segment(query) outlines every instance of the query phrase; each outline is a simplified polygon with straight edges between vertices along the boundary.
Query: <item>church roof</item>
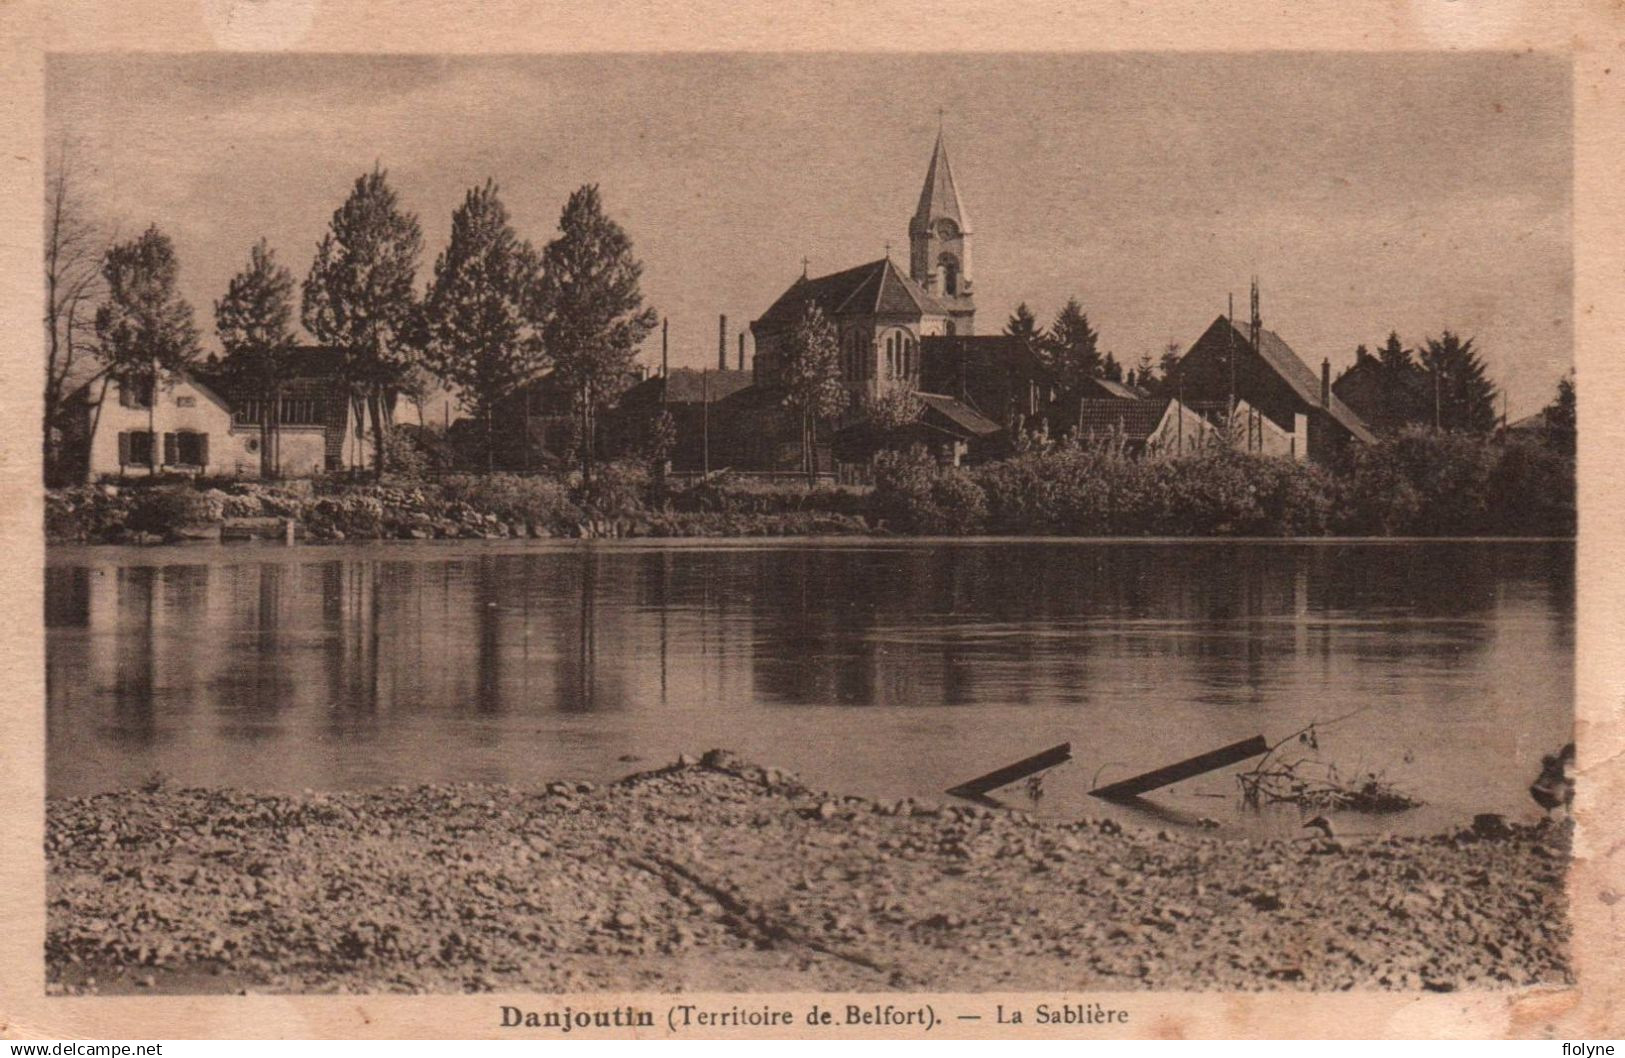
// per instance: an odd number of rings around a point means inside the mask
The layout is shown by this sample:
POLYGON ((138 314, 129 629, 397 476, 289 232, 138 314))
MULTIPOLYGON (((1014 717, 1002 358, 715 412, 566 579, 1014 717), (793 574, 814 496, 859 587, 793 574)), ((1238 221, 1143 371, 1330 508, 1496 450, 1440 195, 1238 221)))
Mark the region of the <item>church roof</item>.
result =
POLYGON ((827 316, 866 315, 947 315, 949 309, 896 267, 888 257, 839 272, 814 278, 800 277, 769 307, 755 324, 771 329, 791 326, 809 301, 817 303, 827 316))
POLYGON ((955 221, 962 232, 969 232, 970 225, 969 219, 960 200, 947 153, 943 136, 939 131, 915 216, 916 222, 929 222, 937 218, 948 217, 955 221))

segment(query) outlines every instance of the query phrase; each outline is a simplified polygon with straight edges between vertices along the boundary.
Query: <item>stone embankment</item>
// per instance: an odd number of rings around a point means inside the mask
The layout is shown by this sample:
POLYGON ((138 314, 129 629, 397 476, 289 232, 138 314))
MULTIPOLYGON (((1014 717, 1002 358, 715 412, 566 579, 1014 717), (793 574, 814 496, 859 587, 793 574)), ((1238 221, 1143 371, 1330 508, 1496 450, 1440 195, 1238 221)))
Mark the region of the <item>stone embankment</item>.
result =
POLYGON ((604 786, 558 781, 533 790, 491 785, 429 786, 290 796, 159 787, 48 803, 48 979, 54 992, 629 990, 1479 989, 1563 982, 1569 979, 1565 826, 1508 827, 1496 821, 1430 838, 1235 840, 1216 832, 1130 831, 1109 820, 1061 822, 968 805, 879 802, 810 791, 793 777, 716 752, 604 786))

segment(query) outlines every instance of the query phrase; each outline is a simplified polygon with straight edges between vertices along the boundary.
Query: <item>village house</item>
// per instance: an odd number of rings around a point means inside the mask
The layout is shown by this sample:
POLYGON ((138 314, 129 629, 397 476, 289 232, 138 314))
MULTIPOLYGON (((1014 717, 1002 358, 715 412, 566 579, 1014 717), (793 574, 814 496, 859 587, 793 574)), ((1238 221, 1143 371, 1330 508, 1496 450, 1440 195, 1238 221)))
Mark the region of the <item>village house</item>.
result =
MULTIPOLYGON (((258 457, 238 460, 237 476, 309 477, 327 473, 370 469, 375 451, 364 404, 348 396, 339 372, 339 352, 319 346, 303 346, 292 351, 285 360, 275 408, 266 396, 221 380, 215 386, 225 395, 232 410, 232 435, 246 456, 258 457), (269 416, 275 429, 264 429, 269 416)), ((392 419, 395 400, 393 393, 386 399, 386 422, 392 419)))
POLYGON ((230 407, 218 393, 188 372, 161 372, 155 388, 149 380, 102 378, 81 385, 64 400, 64 449, 81 480, 95 480, 105 477, 144 476, 156 473, 233 474, 246 455, 240 442, 234 444, 230 407))
POLYGON ((667 457, 671 470, 681 473, 719 469, 737 459, 738 442, 730 425, 739 412, 721 412, 718 406, 753 383, 750 372, 743 370, 703 370, 679 368, 641 380, 626 391, 603 421, 605 449, 616 454, 647 451, 656 421, 663 412, 671 416, 674 432, 667 457))
POLYGON ((267 400, 232 390, 223 380, 217 364, 204 364, 191 371, 161 372, 156 391, 144 381, 103 377, 84 384, 65 399, 63 438, 79 480, 170 474, 243 477, 300 477, 370 467, 373 456, 371 435, 357 405, 346 396, 337 376, 335 353, 317 348, 302 348, 293 354, 280 396, 279 427, 273 432, 261 428, 269 409, 267 400))
POLYGON ((1329 362, 1323 362, 1320 379, 1278 335, 1260 326, 1255 286, 1252 322, 1238 326, 1230 317, 1221 314, 1180 359, 1166 385, 1187 406, 1221 421, 1234 418, 1238 445, 1253 451, 1307 458, 1322 463, 1334 460, 1353 442, 1372 443, 1376 438, 1359 416, 1332 393, 1329 362))

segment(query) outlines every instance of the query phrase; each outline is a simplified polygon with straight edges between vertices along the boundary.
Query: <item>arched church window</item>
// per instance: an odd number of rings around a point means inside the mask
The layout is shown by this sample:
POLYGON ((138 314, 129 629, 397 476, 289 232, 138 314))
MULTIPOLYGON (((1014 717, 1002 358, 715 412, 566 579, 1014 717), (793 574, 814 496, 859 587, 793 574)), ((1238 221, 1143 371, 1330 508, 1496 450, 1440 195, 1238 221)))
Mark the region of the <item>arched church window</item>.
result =
POLYGON ((943 277, 943 289, 949 296, 957 296, 959 292, 959 264, 956 258, 950 254, 944 254, 939 259, 939 264, 943 277))

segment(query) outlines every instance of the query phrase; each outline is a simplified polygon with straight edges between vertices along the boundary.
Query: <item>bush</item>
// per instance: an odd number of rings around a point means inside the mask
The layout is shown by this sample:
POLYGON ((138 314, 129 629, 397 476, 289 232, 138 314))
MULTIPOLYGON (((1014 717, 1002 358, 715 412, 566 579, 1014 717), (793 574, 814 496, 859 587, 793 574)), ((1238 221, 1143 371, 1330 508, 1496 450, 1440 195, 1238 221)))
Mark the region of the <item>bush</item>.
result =
POLYGON ((592 517, 609 518, 623 518, 646 510, 645 498, 649 490, 650 476, 648 468, 641 463, 631 461, 599 462, 594 468, 590 484, 577 486, 573 491, 572 498, 576 505, 592 517))
POLYGON ((564 482, 552 476, 497 473, 449 475, 440 481, 440 494, 446 502, 463 504, 479 512, 493 514, 506 523, 520 522, 556 528, 580 523, 584 514, 570 498, 570 491, 564 482))
POLYGON ((217 521, 224 517, 223 508, 217 493, 213 495, 199 492, 189 485, 160 485, 131 490, 131 502, 126 527, 132 530, 165 535, 184 527, 217 521))
POLYGON ((923 449, 916 447, 906 452, 883 451, 876 458, 874 472, 875 485, 871 500, 874 516, 887 528, 900 532, 927 535, 967 535, 983 531, 987 516, 987 497, 981 486, 963 471, 938 465, 923 449))
POLYGON ((1570 535, 1575 531, 1574 461, 1562 453, 1529 441, 1513 440, 1501 444, 1473 434, 1412 429, 1352 452, 1350 471, 1342 484, 1335 522, 1339 532, 1367 535, 1482 535, 1505 534, 1570 535))

